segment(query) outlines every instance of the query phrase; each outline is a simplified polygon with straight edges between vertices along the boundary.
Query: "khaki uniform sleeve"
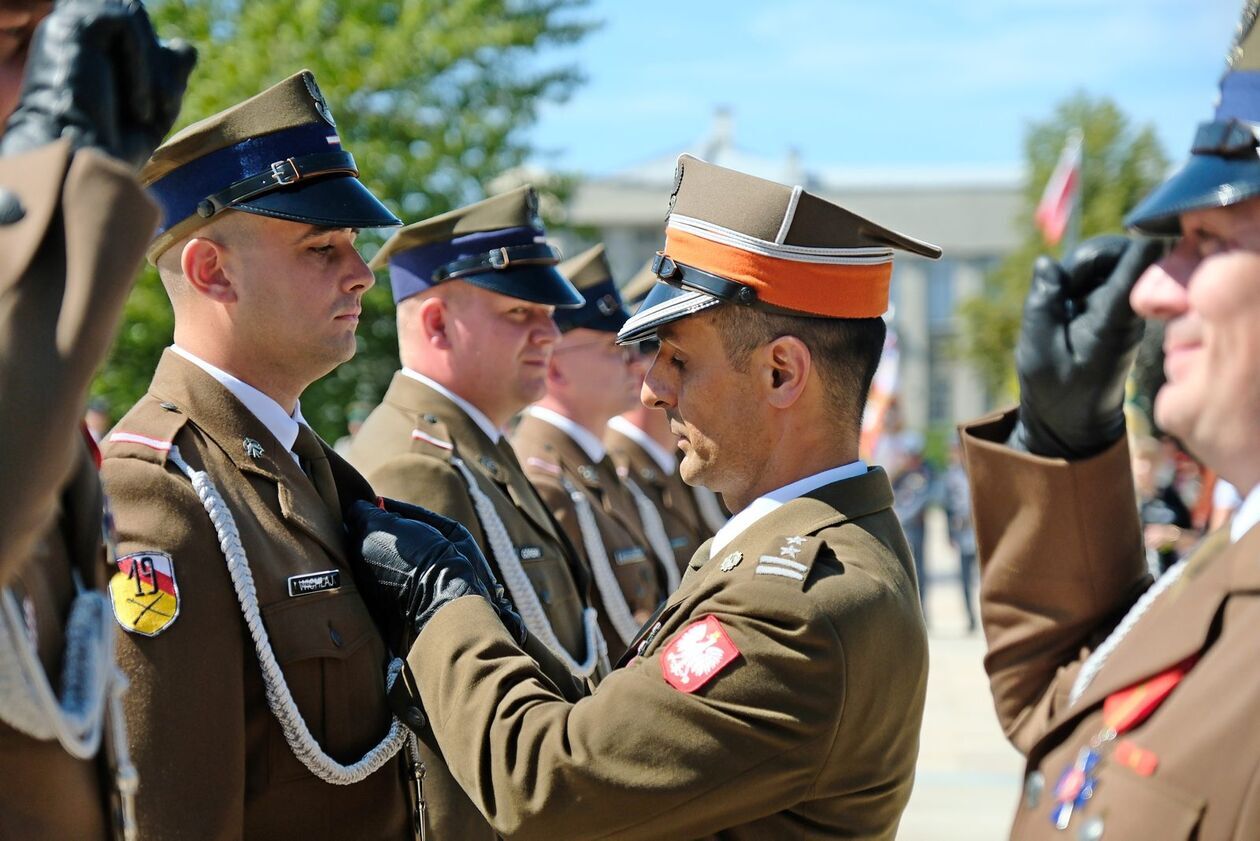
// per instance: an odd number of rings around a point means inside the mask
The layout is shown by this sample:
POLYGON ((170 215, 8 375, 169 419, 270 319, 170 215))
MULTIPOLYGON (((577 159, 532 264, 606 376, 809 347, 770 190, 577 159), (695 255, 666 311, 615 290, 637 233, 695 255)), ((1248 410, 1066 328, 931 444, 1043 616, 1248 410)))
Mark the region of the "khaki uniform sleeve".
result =
POLYGON ((973 514, 981 567, 981 613, 989 648, 985 663, 999 719, 1006 735, 1019 750, 1027 752, 1065 703, 1071 686, 1090 650, 1104 639, 1150 581, 1145 564, 1126 441, 1093 458, 1072 462, 1020 453, 1003 445, 1015 420, 1012 414, 983 419, 963 428, 963 440, 973 497, 973 514))
POLYGON ((443 608, 423 630, 416 645, 424 655, 416 674, 432 727, 456 778, 499 833, 512 839, 603 838, 632 839, 695 838, 784 809, 805 799, 837 737, 846 684, 843 650, 833 626, 820 616, 801 616, 769 604, 755 615, 734 611, 720 593, 689 614, 697 620, 711 612, 742 654, 691 695, 677 690, 662 678, 658 653, 649 653, 608 676, 590 697, 569 705, 546 688, 534 665, 495 624, 492 608, 481 598, 462 598, 443 608), (806 687, 828 686, 826 692, 801 692, 806 687))
POLYGON ((46 528, 59 495, 81 450, 77 438, 89 381, 106 354, 128 292, 156 222, 157 212, 126 167, 102 155, 85 150, 71 157, 68 143, 57 143, 19 156, 0 158, 0 186, 17 196, 25 213, 20 220, 0 227, 0 394, 10 410, 0 414, 0 552, 0 585, 6 582, 46 528))
POLYGON ((448 462, 421 454, 405 454, 394 458, 365 477, 379 495, 420 506, 457 521, 466 526, 480 547, 485 547, 486 543, 464 480, 448 462))
POLYGON ((117 519, 120 555, 146 550, 170 555, 180 598, 177 619, 155 638, 120 631, 118 660, 129 682, 125 706, 132 756, 141 778, 137 808, 139 837, 207 841, 227 841, 244 837, 246 722, 243 654, 246 645, 240 612, 211 522, 188 481, 171 468, 136 458, 106 458, 101 474, 117 519))
MULTIPOLYGON (((467 528, 488 559, 492 556, 464 480, 449 463, 432 457, 416 454, 395 458, 367 477, 377 494, 421 506, 461 523, 467 528)), ((531 636, 525 644, 525 650, 542 665, 544 671, 566 697, 575 700, 585 694, 584 685, 540 642, 531 636)))

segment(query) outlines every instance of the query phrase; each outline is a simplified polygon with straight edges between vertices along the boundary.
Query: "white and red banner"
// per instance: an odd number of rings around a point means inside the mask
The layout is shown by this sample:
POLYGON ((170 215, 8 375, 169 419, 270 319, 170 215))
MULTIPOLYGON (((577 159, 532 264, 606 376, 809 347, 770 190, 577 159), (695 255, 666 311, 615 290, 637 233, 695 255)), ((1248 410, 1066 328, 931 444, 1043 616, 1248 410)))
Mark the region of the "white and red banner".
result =
POLYGON ((1056 166, 1049 179, 1034 214, 1034 220, 1049 245, 1056 245, 1062 240, 1079 203, 1082 155, 1082 136, 1080 130, 1073 130, 1069 134, 1056 166))

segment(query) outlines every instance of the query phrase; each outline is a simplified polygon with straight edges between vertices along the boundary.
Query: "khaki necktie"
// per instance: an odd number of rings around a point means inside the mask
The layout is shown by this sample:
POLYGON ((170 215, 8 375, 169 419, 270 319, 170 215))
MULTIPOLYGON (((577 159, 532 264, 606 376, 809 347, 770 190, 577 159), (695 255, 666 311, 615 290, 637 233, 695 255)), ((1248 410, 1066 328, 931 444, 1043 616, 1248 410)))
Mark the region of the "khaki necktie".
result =
POLYGON ((338 492, 326 454, 317 435, 306 424, 299 424, 299 431, 293 447, 293 452, 298 456, 302 469, 312 481, 319 495, 332 514, 339 519, 341 515, 338 492))

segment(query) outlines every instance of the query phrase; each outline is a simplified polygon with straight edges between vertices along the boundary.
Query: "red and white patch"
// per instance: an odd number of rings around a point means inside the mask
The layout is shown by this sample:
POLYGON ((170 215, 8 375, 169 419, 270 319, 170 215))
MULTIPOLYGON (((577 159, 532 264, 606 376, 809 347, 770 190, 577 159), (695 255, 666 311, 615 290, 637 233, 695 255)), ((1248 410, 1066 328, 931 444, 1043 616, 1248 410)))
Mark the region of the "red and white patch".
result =
POLYGON ((419 429, 413 429, 411 436, 412 440, 419 440, 444 450, 453 450, 453 446, 450 442, 442 440, 427 434, 419 429))
POLYGON ((670 685, 685 693, 693 693, 720 672, 741 654, 717 619, 712 614, 684 629, 660 654, 660 665, 663 676, 670 685))

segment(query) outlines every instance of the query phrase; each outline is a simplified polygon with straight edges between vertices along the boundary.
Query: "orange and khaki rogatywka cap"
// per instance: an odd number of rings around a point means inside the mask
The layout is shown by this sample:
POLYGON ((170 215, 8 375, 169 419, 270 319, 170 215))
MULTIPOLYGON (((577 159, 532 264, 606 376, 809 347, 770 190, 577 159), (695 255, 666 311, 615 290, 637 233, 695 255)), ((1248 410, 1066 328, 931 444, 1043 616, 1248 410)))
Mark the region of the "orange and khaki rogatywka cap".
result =
POLYGON ((894 248, 932 259, 939 258, 942 249, 884 227, 805 191, 713 165, 685 154, 678 161, 664 248, 652 262, 658 282, 618 335, 618 342, 626 344, 654 338, 658 327, 724 302, 787 314, 813 317, 854 319, 879 317, 887 310, 894 248))

